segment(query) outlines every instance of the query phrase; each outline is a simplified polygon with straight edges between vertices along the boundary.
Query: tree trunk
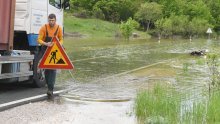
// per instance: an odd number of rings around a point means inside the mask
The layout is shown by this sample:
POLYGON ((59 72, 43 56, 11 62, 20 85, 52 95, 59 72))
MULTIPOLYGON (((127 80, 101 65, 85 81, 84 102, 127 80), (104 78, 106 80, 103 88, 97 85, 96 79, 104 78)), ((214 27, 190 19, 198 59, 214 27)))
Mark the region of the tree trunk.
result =
POLYGON ((148 21, 147 24, 147 32, 149 30, 150 24, 151 21, 148 21))
POLYGON ((161 37, 161 33, 159 31, 158 36, 158 41, 160 42, 161 37))

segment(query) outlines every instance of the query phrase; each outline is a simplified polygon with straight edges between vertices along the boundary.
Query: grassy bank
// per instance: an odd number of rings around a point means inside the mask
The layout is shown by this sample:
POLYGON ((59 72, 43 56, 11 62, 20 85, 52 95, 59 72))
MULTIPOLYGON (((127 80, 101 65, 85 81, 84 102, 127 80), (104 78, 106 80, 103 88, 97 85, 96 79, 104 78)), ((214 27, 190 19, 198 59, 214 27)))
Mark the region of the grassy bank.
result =
POLYGON ((65 31, 68 32, 77 32, 86 36, 87 37, 113 37, 114 33, 118 31, 119 30, 117 24, 115 24, 103 21, 96 19, 82 19, 71 16, 66 16, 64 21, 65 31))
MULTIPOLYGON (((120 24, 113 23, 106 21, 105 21, 98 19, 87 19, 77 18, 73 16, 69 15, 65 15, 64 22, 65 32, 70 33, 78 33, 82 35, 87 38, 115 38, 115 34, 116 35, 120 34, 119 25, 120 24)), ((138 33, 139 34, 141 38, 149 38, 149 35, 146 35, 147 33, 135 30, 134 32, 138 33)))
POLYGON ((152 91, 143 91, 138 94, 137 93, 137 97, 135 101, 135 113, 140 123, 148 124, 149 123, 167 123, 171 124, 182 123, 206 123, 210 124, 215 123, 219 123, 220 121, 220 110, 218 106, 220 105, 220 92, 218 91, 214 92, 210 97, 206 96, 205 95, 206 99, 203 99, 194 101, 189 98, 185 97, 180 97, 183 96, 169 88, 160 85, 156 85, 152 91))

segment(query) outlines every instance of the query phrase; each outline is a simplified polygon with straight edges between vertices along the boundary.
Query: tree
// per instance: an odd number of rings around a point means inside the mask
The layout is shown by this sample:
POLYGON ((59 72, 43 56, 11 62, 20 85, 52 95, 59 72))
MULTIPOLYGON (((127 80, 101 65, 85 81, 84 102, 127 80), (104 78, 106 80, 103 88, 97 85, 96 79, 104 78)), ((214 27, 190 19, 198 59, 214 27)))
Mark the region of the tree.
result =
POLYGON ((173 14, 178 15, 178 16, 183 14, 184 10, 184 8, 185 10, 187 6, 186 2, 187 4, 187 0, 144 0, 147 2, 155 2, 161 5, 162 7, 163 5, 163 17, 166 18, 170 17, 172 13, 173 14))
POLYGON ((137 4, 132 4, 135 3, 131 0, 108 0, 110 1, 105 0, 101 0, 99 1, 93 6, 93 10, 99 10, 97 9, 101 10, 104 15, 106 20, 114 22, 119 22, 121 20, 126 20, 130 17, 133 17, 134 14, 137 9, 136 8, 138 7, 137 4))
POLYGON ((171 35, 172 35, 172 20, 169 18, 165 18, 164 21, 163 26, 162 24, 163 32, 162 33, 164 34, 166 38, 171 35))
POLYGON ((210 9, 209 8, 203 0, 194 0, 196 1, 192 1, 188 2, 188 6, 184 9, 184 14, 189 16, 189 19, 192 20, 194 18, 199 18, 207 20, 209 22, 211 21, 213 17, 212 16, 210 12, 210 9))
POLYGON ((125 22, 121 22, 120 27, 120 29, 124 38, 127 40, 129 40, 129 38, 131 35, 133 30, 139 26, 139 25, 136 21, 131 18, 130 18, 125 22))
POLYGON ((175 15, 171 15, 170 20, 171 18, 172 24, 172 30, 173 34, 179 34, 184 33, 185 29, 184 31, 185 28, 185 24, 186 26, 188 22, 188 16, 181 15, 179 16, 175 15))
POLYGON ((220 1, 218 0, 209 0, 207 3, 208 6, 210 10, 210 12, 213 18, 213 20, 212 24, 216 25, 214 27, 214 29, 217 33, 218 32, 220 31, 220 13, 219 15, 220 9, 220 1))
POLYGON ((135 15, 135 19, 139 21, 141 24, 142 25, 144 26, 144 29, 148 31, 150 27, 150 24, 155 22, 157 20, 161 18, 162 16, 162 6, 154 2, 149 3, 147 2, 143 4, 142 4, 140 8, 136 14, 135 15))
POLYGON ((208 23, 208 21, 204 19, 198 18, 196 18, 196 17, 192 19, 191 24, 192 28, 191 26, 192 34, 198 35, 196 36, 203 34, 205 34, 207 29, 210 27, 214 27, 212 25, 208 23))
POLYGON ((155 22, 156 30, 157 28, 158 38, 160 41, 161 37, 161 36, 164 30, 163 26, 165 21, 165 19, 163 18, 160 19, 155 22))
POLYGON ((133 19, 135 12, 137 12, 139 5, 139 4, 132 0, 121 0, 120 3, 119 16, 120 14, 120 20, 123 20, 124 21, 130 18, 131 16, 133 19))
POLYGON ((87 17, 91 17, 92 15, 92 9, 96 2, 100 0, 70 0, 71 7, 70 12, 74 13, 75 16, 80 17, 86 18, 87 17))
POLYGON ((78 8, 76 7, 81 7, 85 9, 85 10, 92 11, 93 6, 99 1, 101 0, 70 0, 70 2, 72 6, 78 8))

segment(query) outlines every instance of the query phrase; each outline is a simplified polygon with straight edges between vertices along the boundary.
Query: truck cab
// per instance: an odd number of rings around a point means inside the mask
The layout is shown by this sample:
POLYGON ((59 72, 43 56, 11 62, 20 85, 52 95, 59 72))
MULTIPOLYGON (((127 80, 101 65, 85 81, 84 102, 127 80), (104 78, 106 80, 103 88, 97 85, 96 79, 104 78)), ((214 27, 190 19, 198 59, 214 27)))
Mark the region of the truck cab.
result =
POLYGON ((39 45, 36 41, 40 27, 45 24, 47 23, 47 19, 49 14, 52 13, 56 14, 57 18, 57 24, 59 24, 62 28, 63 26, 63 14, 62 1, 65 2, 62 0, 16 0, 15 13, 14 33, 14 49, 21 50, 28 50, 32 48, 33 47, 34 48, 39 45), (26 42, 24 41, 21 42, 21 39, 26 40, 26 42))
POLYGON ((0 16, 5 18, 0 18, 0 83, 17 82, 28 80, 31 80, 36 87, 42 87, 45 85, 44 70, 38 68, 38 62, 42 59, 38 57, 38 51, 40 47, 37 41, 38 34, 39 30, 43 25, 47 23, 48 15, 53 12, 57 18, 57 23, 63 28, 63 15, 64 9, 69 9, 69 0, 0 0, 0 16))

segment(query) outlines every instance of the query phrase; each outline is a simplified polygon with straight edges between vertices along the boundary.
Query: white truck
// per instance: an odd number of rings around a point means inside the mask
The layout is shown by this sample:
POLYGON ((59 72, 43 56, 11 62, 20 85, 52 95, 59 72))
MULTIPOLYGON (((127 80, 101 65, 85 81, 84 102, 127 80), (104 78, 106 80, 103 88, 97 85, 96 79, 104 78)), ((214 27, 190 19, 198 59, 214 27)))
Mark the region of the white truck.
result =
POLYGON ((48 15, 53 12, 56 15, 58 24, 63 27, 63 15, 64 9, 68 9, 70 7, 69 0, 0 0, 0 83, 18 82, 23 81, 29 80, 37 87, 42 87, 45 85, 45 81, 44 70, 38 68, 38 63, 40 59, 38 56, 38 51, 40 47, 37 41, 38 33, 41 26, 47 23, 48 15))

